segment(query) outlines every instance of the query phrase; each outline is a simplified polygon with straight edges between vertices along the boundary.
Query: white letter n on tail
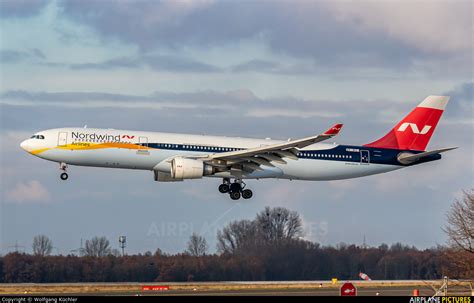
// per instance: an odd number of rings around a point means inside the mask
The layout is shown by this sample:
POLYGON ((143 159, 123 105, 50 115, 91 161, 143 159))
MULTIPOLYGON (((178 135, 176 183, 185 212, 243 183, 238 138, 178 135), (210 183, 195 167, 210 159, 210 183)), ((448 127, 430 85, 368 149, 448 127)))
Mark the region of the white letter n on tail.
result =
POLYGON ((431 128, 431 126, 429 125, 425 125, 421 131, 421 133, 419 130, 416 124, 412 123, 405 122, 401 124, 397 131, 404 132, 408 127, 409 126, 414 134, 421 134, 423 135, 427 133, 431 128))

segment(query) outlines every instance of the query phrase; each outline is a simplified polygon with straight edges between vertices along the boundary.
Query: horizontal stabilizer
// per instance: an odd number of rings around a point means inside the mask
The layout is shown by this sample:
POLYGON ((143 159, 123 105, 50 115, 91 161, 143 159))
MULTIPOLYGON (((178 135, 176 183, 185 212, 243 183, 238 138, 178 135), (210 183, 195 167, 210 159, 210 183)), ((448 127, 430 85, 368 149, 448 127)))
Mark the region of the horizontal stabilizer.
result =
POLYGON ((459 147, 451 147, 447 148, 439 149, 436 150, 418 153, 416 154, 402 152, 397 158, 400 163, 405 164, 409 164, 414 162, 422 158, 435 154, 437 154, 448 151, 458 148, 459 147))

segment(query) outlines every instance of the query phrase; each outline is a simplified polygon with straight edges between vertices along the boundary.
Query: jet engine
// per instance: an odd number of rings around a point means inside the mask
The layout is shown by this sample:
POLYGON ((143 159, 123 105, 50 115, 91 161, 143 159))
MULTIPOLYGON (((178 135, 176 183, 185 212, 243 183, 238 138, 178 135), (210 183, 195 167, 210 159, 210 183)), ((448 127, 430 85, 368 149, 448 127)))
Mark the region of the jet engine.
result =
POLYGON ((215 173, 215 171, 213 167, 207 164, 200 160, 186 158, 180 157, 175 157, 171 162, 171 177, 178 180, 187 179, 197 179, 207 175, 211 175, 215 173))

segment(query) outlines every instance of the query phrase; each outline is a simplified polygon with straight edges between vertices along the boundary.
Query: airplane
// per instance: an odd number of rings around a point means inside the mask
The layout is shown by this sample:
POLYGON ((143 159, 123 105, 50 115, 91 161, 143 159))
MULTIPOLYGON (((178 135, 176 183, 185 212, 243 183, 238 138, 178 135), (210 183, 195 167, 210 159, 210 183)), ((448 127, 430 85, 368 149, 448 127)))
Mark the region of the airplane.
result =
POLYGON ((348 179, 383 173, 441 159, 441 153, 457 148, 452 147, 426 151, 426 147, 449 100, 449 96, 428 96, 389 132, 378 140, 361 146, 320 143, 337 135, 344 125, 336 124, 321 134, 300 139, 283 141, 263 139, 151 132, 109 129, 79 128, 60 128, 41 131, 22 142, 20 146, 29 153, 43 159, 58 162, 61 172, 60 177, 63 181, 68 179, 67 169, 69 165, 145 170, 153 171, 155 181, 164 182, 171 182, 208 177, 223 178, 218 188, 219 192, 228 194, 232 200, 249 199, 253 196, 253 191, 247 188, 244 180, 273 178, 295 180, 312 180, 316 181, 348 179))

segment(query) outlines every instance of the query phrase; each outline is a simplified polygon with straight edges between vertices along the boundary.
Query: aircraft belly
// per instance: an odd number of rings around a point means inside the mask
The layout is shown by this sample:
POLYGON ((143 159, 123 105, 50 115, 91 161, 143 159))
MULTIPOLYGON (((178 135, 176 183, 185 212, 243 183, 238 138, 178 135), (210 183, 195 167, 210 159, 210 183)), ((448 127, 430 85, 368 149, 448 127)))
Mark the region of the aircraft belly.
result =
POLYGON ((156 164, 176 153, 171 151, 145 150, 138 150, 114 148, 114 149, 79 150, 55 149, 49 150, 42 153, 38 156, 45 159, 58 162, 63 162, 72 165, 105 167, 122 168, 135 169, 152 170, 156 164))
MULTIPOLYGON (((402 166, 378 164, 362 164, 358 162, 352 162, 310 159, 301 159, 297 160, 288 160, 286 164, 275 164, 275 167, 269 167, 261 166, 265 170, 242 175, 243 179, 274 178, 304 180, 333 180, 353 178, 386 172, 401 168, 402 166)), ((43 152, 37 156, 49 160, 59 162, 64 162, 71 165, 105 167, 134 169, 151 170, 158 163, 172 156, 184 156, 189 155, 189 151, 161 150, 156 149, 142 150, 137 150, 122 148, 101 149, 89 150, 78 150, 60 149, 56 148, 43 152)), ((233 177, 229 172, 223 172, 209 177, 233 177)))
MULTIPOLYGON (((262 171, 254 171, 251 173, 242 172, 242 178, 247 179, 254 179, 275 178, 280 178, 283 176, 283 172, 281 168, 275 167, 270 167, 262 166, 260 167, 264 170, 262 171)), ((235 177, 235 174, 234 174, 229 171, 230 172, 220 172, 213 175, 208 176, 206 177, 228 178, 235 177)))
POLYGON ((288 164, 284 165, 278 165, 283 171, 284 175, 282 178, 288 179, 311 180, 336 180, 354 178, 392 171, 403 167, 400 166, 379 164, 363 164, 356 162, 335 161, 327 160, 301 159, 297 161, 288 161, 288 164))

